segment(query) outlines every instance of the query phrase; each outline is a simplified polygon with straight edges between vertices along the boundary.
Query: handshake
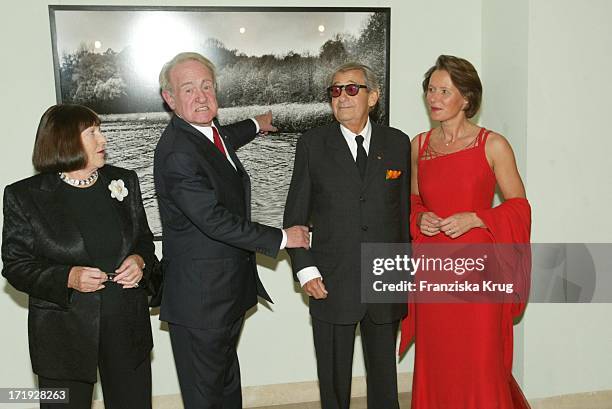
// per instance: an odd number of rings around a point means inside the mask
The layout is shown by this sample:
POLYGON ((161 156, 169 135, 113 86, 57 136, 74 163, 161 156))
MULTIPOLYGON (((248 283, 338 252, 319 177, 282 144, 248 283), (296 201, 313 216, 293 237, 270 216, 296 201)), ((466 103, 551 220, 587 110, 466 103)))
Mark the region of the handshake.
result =
POLYGON ((309 230, 307 226, 297 225, 284 229, 287 236, 286 248, 299 248, 310 249, 310 239, 309 230))

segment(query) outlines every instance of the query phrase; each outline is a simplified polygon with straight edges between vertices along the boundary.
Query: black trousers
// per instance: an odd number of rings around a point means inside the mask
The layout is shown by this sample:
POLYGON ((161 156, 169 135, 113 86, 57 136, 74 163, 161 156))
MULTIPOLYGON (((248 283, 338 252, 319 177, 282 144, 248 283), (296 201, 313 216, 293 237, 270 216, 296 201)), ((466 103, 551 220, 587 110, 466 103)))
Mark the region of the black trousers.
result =
POLYGON ((180 387, 183 401, 184 409, 242 409, 242 404, 240 371, 236 347, 244 319, 243 316, 229 326, 221 328, 201 329, 191 328, 169 323, 170 338, 180 387))
MULTIPOLYGON (((322 409, 348 409, 350 405, 353 355, 354 351, 356 324, 342 325, 334 324, 319 320, 313 317, 312 322, 322 409)), ((397 382, 396 355, 396 343, 399 321, 385 324, 376 324, 367 315, 359 322, 366 370, 367 394, 368 409, 399 409, 397 382)))
MULTIPOLYGON (((100 317, 100 333, 98 357, 98 367, 103 394, 105 409, 152 409, 152 386, 150 356, 146 357, 135 369, 126 363, 131 361, 131 344, 117 335, 117 323, 125 317, 121 307, 120 297, 122 291, 120 286, 108 283, 102 294, 100 317)), ((39 388, 69 388, 69 404, 40 403, 40 409, 90 409, 92 401, 93 383, 70 380, 63 380, 51 379, 39 376, 39 388)))
MULTIPOLYGON (((135 370, 127 370, 123 368, 114 368, 112 362, 100 360, 99 367, 105 409, 151 409, 151 372, 150 359, 146 358, 135 370)), ((51 379, 39 376, 39 388, 69 388, 69 403, 65 404, 49 403, 40 403, 40 409, 91 409, 94 384, 85 382, 51 379)))

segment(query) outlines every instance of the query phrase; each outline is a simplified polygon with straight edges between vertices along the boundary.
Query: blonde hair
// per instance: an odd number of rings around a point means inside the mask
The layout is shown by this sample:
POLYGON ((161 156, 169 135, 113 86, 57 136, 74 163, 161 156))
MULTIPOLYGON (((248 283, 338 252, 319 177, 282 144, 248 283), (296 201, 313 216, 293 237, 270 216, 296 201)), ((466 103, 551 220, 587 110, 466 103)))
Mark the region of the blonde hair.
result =
POLYGON ((178 64, 191 60, 199 62, 211 72, 215 89, 217 88, 216 77, 216 69, 213 63, 205 57, 198 53, 194 52, 182 52, 173 57, 172 59, 164 64, 159 75, 159 84, 162 91, 173 92, 170 82, 170 72, 178 64))

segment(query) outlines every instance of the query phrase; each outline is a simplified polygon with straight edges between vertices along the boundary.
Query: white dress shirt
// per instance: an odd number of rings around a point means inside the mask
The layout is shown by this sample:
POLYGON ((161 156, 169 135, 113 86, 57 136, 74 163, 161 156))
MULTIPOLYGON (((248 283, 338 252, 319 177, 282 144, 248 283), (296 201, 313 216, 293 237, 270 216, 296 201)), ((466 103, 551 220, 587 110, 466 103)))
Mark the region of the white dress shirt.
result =
MULTIPOLYGON (((355 139, 356 135, 360 135, 364 137, 363 147, 368 155, 371 137, 371 124, 369 118, 368 119, 365 126, 359 134, 354 133, 341 124, 340 127, 341 132, 347 143, 354 160, 356 160, 357 152, 357 143, 355 139)), ((307 266, 296 273, 297 277, 302 287, 308 282, 316 278, 322 278, 320 272, 316 266, 307 266)))
POLYGON ((365 126, 362 131, 358 134, 354 133, 347 128, 342 125, 340 127, 342 133, 347 143, 354 160, 356 160, 357 150, 357 143, 355 139, 356 135, 360 135, 364 137, 363 146, 367 154, 369 153, 369 149, 371 138, 371 126, 369 117, 365 126))

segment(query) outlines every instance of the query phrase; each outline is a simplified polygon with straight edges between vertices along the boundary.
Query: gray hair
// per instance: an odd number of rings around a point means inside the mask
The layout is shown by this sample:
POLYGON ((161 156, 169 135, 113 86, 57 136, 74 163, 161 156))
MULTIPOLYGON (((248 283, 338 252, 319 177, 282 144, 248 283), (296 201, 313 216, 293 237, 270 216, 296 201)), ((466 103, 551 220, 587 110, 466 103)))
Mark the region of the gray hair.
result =
POLYGON ((198 53, 194 52, 182 52, 173 57, 170 61, 166 62, 162 68, 159 75, 159 84, 162 91, 173 92, 170 82, 170 72, 178 64, 191 60, 199 62, 211 72, 215 89, 217 88, 216 77, 216 69, 213 63, 205 57, 198 53))
POLYGON ((333 80, 336 74, 341 72, 345 72, 355 70, 360 70, 364 74, 365 80, 365 84, 368 88, 369 91, 380 91, 380 88, 378 78, 375 72, 368 66, 360 63, 354 62, 348 62, 336 68, 328 78, 328 86, 333 85, 333 80))

